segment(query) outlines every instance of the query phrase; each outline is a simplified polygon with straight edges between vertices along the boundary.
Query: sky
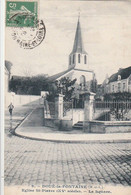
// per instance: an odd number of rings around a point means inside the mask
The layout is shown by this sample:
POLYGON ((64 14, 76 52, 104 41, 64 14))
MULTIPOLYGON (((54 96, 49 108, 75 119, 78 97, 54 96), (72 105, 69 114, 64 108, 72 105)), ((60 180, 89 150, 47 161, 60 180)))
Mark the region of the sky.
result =
POLYGON ((24 49, 19 47, 17 43, 12 37, 12 33, 13 29, 9 27, 6 27, 5 54, 5 59, 13 63, 12 70, 12 75, 23 75, 27 74, 27 71, 30 75, 43 74, 48 74, 49 76, 65 70, 68 68, 68 59, 73 47, 74 40, 76 28, 78 17, 80 11, 80 21, 81 25, 84 48, 88 54, 89 60, 88 58, 89 67, 95 72, 98 83, 102 83, 107 74, 109 76, 114 73, 118 71, 119 68, 125 68, 131 65, 131 5, 131 1, 46 1, 40 0, 38 17, 43 20, 46 28, 46 34, 45 38, 41 44, 33 49, 29 50, 24 49))

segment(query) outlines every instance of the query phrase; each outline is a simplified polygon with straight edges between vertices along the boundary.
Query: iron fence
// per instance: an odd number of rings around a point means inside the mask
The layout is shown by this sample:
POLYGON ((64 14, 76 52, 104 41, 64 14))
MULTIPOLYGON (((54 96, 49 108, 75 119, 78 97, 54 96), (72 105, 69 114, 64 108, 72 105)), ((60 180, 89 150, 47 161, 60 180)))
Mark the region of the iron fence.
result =
POLYGON ((67 116, 68 115, 69 116, 70 114, 71 118, 73 117, 71 116, 73 111, 73 102, 71 101, 69 102, 63 102, 63 116, 67 116))
POLYGON ((77 109, 82 108, 83 110, 84 106, 84 98, 81 98, 77 99, 73 99, 73 108, 75 109, 79 108, 77 109))
MULTIPOLYGON (((94 114, 94 118, 95 120, 108 121, 131 121, 131 101, 94 101, 94 105, 93 103, 94 108, 93 110, 94 114)), ((84 120, 84 104, 81 108, 81 105, 80 108, 74 106, 74 101, 66 102, 59 104, 59 109, 55 110, 55 102, 47 102, 46 100, 45 105, 45 112, 47 117, 55 118, 57 115, 62 116, 69 119, 73 119, 77 118, 78 113, 80 116, 80 120, 84 120), (61 112, 63 113, 60 113, 61 112)))
POLYGON ((110 120, 123 121, 131 120, 131 101, 127 100, 128 101, 95 101, 94 104, 94 113, 98 113, 99 114, 100 112, 99 120, 110 121, 110 120))

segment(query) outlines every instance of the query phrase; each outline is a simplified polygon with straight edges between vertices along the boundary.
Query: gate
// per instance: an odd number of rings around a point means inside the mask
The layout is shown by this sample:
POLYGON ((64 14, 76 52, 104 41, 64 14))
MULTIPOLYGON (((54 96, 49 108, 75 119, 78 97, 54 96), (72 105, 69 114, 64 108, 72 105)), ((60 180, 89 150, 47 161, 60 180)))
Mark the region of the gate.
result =
POLYGON ((73 100, 69 102, 64 102, 63 105, 63 115, 65 119, 69 119, 73 121, 73 124, 77 123, 79 121, 83 121, 84 119, 84 103, 83 99, 78 99, 80 100, 75 99, 71 99, 73 100))
POLYGON ((83 96, 78 99, 74 98, 73 101, 73 108, 75 109, 79 108, 80 109, 84 109, 84 97, 83 96))
POLYGON ((71 102, 63 102, 63 117, 70 118, 68 119, 73 119, 73 101, 69 101, 71 102))

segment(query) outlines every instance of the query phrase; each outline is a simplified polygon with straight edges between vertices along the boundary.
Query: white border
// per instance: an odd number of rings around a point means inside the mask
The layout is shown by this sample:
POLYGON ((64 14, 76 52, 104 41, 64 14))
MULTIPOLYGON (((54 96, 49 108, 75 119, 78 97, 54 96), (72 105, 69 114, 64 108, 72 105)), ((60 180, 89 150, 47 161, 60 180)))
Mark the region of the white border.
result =
POLYGON ((0 95, 1 93, 0 98, 0 138, 1 138, 0 153, 0 169, 1 167, 0 172, 1 179, 0 182, 0 194, 3 195, 4 193, 4 66, 5 48, 5 0, 0 0, 0 95))

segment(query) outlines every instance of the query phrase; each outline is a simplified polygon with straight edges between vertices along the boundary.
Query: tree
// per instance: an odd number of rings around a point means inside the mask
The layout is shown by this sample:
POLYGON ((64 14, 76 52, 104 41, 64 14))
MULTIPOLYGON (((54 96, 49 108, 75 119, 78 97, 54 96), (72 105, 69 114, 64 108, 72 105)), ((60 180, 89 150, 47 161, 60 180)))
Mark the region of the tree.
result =
POLYGON ((117 92, 119 93, 115 93, 105 94, 104 96, 104 100, 108 102, 106 103, 110 105, 110 114, 111 114, 110 116, 114 118, 116 120, 120 120, 118 121, 123 120, 121 121, 126 120, 130 120, 129 113, 131 105, 130 101, 131 99, 131 93, 127 92, 117 92))
POLYGON ((49 84, 49 95, 47 95, 47 100, 50 101, 54 101, 54 97, 58 94, 63 94, 64 96, 64 101, 70 101, 72 97, 74 90, 74 85, 76 81, 76 79, 72 80, 68 78, 64 77, 59 80, 54 81, 56 82, 50 83, 49 84))
POLYGON ((128 116, 130 109, 131 103, 127 101, 119 101, 121 102, 116 101, 118 102, 109 103, 111 104, 110 111, 111 116, 113 116, 116 120, 120 121, 123 120, 121 121, 125 120, 123 121, 127 120, 131 120, 129 118, 129 114, 128 116))
POLYGON ((91 80, 90 85, 90 91, 96 93, 97 91, 97 81, 98 80, 95 79, 91 80))
POLYGON ((16 94, 35 95, 40 95, 40 92, 43 91, 47 91, 48 89, 48 83, 47 76, 45 75, 38 75, 36 76, 28 77, 12 76, 11 80, 10 81, 10 86, 9 84, 10 91, 12 91, 16 93, 16 94))
POLYGON ((21 68, 23 69, 21 71, 23 76, 27 77, 31 77, 33 75, 33 71, 32 70, 31 65, 27 65, 21 68))

